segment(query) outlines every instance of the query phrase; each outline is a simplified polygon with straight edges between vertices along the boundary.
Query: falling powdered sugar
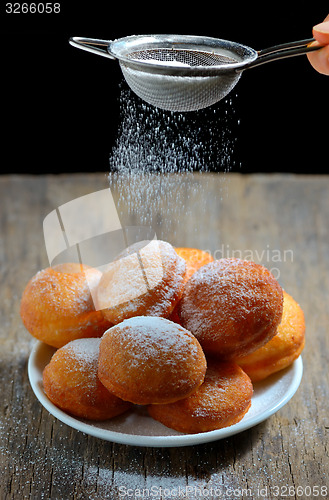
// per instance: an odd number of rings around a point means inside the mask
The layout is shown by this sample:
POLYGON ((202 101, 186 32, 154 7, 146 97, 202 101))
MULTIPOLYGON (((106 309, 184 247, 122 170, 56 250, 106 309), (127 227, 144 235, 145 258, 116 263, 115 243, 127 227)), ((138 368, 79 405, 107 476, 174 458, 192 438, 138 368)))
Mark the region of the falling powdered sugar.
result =
POLYGON ((176 234, 179 230, 180 214, 192 217, 192 207, 198 206, 199 211, 206 210, 199 201, 207 197, 204 186, 193 173, 220 172, 228 172, 234 165, 233 155, 236 138, 233 138, 232 127, 234 111, 232 98, 210 108, 190 113, 175 113, 161 110, 145 103, 124 87, 121 90, 120 106, 121 110, 121 122, 118 137, 109 160, 110 170, 109 179, 110 187, 113 187, 117 197, 116 203, 119 216, 123 223, 133 220, 135 225, 154 227, 160 239, 166 239, 167 233, 176 234))

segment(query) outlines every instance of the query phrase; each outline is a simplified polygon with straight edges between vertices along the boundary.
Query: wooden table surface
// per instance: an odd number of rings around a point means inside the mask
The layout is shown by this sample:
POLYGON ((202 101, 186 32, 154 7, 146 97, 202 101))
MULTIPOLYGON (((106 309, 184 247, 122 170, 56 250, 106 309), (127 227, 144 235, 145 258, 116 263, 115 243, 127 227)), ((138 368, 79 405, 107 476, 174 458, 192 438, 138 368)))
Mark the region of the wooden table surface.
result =
POLYGON ((300 387, 289 403, 263 423, 232 437, 196 446, 174 448, 147 448, 112 443, 83 434, 58 421, 41 406, 30 388, 27 373, 27 360, 34 341, 21 323, 19 312, 20 298, 27 281, 39 270, 49 265, 43 237, 43 221, 46 215, 62 204, 83 195, 107 188, 109 184, 104 173, 49 176, 5 176, 0 178, 1 270, 0 304, 1 434, 0 448, 1 464, 0 499, 64 499, 169 498, 329 498, 328 472, 329 396, 328 361, 329 289, 329 176, 210 174, 190 174, 172 179, 138 179, 118 180, 111 183, 119 214, 125 226, 152 222, 158 236, 177 246, 194 246, 212 251, 216 257, 239 256, 260 262, 273 271, 280 283, 302 305, 306 320, 306 346, 303 353, 304 373, 300 387), (141 185, 149 189, 141 194, 141 185))

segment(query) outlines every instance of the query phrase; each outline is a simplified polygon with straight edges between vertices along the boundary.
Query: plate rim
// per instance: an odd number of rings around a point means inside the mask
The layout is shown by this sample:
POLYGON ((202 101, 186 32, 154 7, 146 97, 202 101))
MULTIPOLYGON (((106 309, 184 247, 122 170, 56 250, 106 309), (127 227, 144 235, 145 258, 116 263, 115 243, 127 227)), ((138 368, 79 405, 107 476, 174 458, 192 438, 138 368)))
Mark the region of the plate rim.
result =
POLYGON ((226 438, 249 429, 264 421, 278 411, 289 402, 296 392, 301 382, 303 373, 303 363, 301 355, 286 369, 292 371, 292 381, 284 395, 279 401, 269 407, 266 411, 244 421, 244 419, 234 425, 220 429, 200 433, 157 436, 133 434, 126 433, 104 429, 82 421, 68 414, 53 404, 48 398, 36 380, 35 375, 40 373, 35 363, 38 353, 44 346, 51 347, 40 341, 37 340, 30 353, 28 361, 28 376, 31 387, 34 394, 43 407, 54 417, 63 423, 81 432, 103 440, 117 443, 127 445, 147 447, 173 447, 190 446, 214 441, 226 438))

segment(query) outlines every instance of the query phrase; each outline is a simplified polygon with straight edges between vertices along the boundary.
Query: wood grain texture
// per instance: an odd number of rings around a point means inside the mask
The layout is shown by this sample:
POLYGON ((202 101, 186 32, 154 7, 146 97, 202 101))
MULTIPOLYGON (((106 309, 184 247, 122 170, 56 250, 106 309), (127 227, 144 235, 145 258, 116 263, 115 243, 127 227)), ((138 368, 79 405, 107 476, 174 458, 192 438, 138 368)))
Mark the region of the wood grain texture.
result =
POLYGON ((328 498, 328 444, 329 422, 328 418, 329 382, 328 370, 329 278, 329 176, 197 174, 159 184, 159 178, 149 180, 151 192, 143 193, 143 210, 137 211, 141 201, 136 195, 133 210, 123 203, 127 188, 133 200, 136 180, 125 182, 113 179, 112 186, 122 223, 126 226, 152 222, 159 237, 167 239, 177 246, 194 246, 212 251, 216 257, 239 255, 262 263, 273 270, 282 286, 299 302, 305 313, 307 332, 306 347, 303 353, 304 373, 301 385, 293 399, 277 413, 262 424, 230 438, 207 444, 181 448, 154 448, 134 447, 107 442, 79 433, 52 417, 37 401, 29 385, 27 374, 27 359, 34 341, 22 325, 19 314, 20 297, 27 282, 35 272, 48 265, 42 230, 43 218, 58 206, 77 197, 108 187, 108 180, 104 174, 78 174, 53 176, 5 176, 0 178, 0 264, 1 268, 0 307, 0 376, 1 384, 0 499, 87 499, 96 500, 123 498, 284 498, 313 498, 305 487, 319 487, 319 498, 328 498), (148 207, 150 193, 157 199, 148 207))

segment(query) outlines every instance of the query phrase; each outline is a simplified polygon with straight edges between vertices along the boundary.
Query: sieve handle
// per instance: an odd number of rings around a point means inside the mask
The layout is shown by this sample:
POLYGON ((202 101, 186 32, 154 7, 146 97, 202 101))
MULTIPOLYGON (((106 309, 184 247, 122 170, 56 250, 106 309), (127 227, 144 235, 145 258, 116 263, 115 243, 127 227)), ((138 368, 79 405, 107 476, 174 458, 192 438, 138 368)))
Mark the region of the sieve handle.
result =
POLYGON ((314 45, 311 43, 316 41, 313 37, 308 39, 302 40, 282 44, 258 51, 258 55, 257 59, 248 64, 245 69, 251 68, 272 61, 304 54, 313 51, 320 49, 323 45, 314 45))
POLYGON ((72 37, 68 40, 71 45, 86 51, 94 53, 111 59, 116 59, 109 51, 109 45, 113 42, 106 40, 94 39, 88 38, 76 37, 72 37))

